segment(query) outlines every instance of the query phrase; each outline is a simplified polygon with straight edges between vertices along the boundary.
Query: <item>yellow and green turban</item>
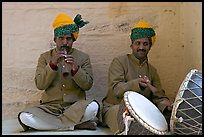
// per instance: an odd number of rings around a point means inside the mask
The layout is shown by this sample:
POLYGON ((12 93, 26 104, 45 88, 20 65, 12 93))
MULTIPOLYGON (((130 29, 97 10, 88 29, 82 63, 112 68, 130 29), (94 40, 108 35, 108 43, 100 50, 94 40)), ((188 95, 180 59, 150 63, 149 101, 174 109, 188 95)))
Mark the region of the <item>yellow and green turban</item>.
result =
POLYGON ((88 21, 83 21, 80 14, 77 14, 75 18, 74 19, 73 21, 72 18, 68 15, 63 13, 59 13, 61 14, 58 14, 54 21, 52 25, 53 25, 54 31, 54 37, 61 37, 68 34, 73 34, 74 40, 74 41, 78 38, 79 28, 80 28, 89 23, 88 21))
POLYGON ((150 40, 150 44, 153 45, 156 39, 156 34, 154 30, 148 23, 144 21, 140 21, 139 23, 135 24, 135 25, 131 31, 131 36, 130 36, 132 43, 137 39, 145 38, 149 38, 150 40))

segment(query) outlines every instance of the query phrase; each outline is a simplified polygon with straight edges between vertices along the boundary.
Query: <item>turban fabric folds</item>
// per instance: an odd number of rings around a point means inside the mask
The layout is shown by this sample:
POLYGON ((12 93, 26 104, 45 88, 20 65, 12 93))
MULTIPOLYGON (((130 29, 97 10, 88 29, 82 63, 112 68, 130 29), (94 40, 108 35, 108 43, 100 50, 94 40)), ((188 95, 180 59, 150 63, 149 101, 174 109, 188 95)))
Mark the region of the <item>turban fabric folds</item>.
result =
POLYGON ((80 28, 89 23, 88 21, 83 21, 80 14, 77 14, 75 18, 74 19, 73 21, 72 19, 69 15, 62 13, 60 14, 58 14, 54 21, 52 25, 53 25, 54 31, 54 37, 61 37, 68 34, 73 34, 74 38, 74 42, 78 37, 79 29, 80 28))
POLYGON ((131 31, 131 36, 130 36, 132 43, 137 39, 145 38, 149 38, 150 40, 151 45, 153 45, 156 39, 156 34, 154 30, 148 23, 144 21, 141 21, 135 25, 131 31))

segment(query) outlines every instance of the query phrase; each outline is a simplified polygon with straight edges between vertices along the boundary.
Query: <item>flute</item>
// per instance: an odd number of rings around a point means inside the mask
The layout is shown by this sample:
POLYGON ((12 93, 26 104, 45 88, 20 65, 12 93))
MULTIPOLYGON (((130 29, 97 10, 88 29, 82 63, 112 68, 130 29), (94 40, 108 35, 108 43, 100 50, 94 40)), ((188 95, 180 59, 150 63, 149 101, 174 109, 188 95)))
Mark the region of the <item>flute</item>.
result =
POLYGON ((69 53, 69 51, 72 49, 68 46, 66 45, 62 45, 64 46, 61 46, 60 50, 65 52, 64 53, 64 55, 65 53, 64 58, 62 61, 62 74, 65 78, 66 77, 71 73, 71 68, 69 64, 65 63, 65 60, 67 56, 69 53))

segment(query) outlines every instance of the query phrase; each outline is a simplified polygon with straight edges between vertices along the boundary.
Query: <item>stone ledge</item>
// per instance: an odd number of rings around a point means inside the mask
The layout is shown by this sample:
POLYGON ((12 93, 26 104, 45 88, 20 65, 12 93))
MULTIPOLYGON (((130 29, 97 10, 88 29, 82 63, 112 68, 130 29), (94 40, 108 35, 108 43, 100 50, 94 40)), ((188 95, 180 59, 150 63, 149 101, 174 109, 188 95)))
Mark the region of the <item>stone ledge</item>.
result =
POLYGON ((3 120, 2 123, 2 135, 113 135, 110 130, 109 128, 101 127, 97 127, 97 129, 95 130, 82 130, 66 131, 35 131, 23 132, 23 129, 18 122, 17 119, 9 119, 7 120, 3 120))

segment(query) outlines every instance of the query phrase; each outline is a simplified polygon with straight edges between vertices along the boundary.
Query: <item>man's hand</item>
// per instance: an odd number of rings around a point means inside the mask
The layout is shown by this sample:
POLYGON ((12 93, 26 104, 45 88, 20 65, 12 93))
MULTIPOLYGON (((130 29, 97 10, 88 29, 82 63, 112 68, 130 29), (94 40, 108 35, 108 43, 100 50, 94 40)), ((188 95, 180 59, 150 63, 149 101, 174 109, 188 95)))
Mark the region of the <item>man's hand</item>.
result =
POLYGON ((70 65, 73 71, 78 69, 77 64, 76 66, 76 62, 73 56, 71 55, 67 55, 65 59, 65 63, 68 65, 70 65))
POLYGON ((173 106, 173 101, 170 101, 170 100, 166 98, 160 102, 162 104, 168 107, 167 108, 170 112, 172 110, 173 106))
POLYGON ((147 87, 147 83, 145 79, 140 76, 142 75, 139 75, 138 81, 140 86, 143 88, 146 88, 147 87))
POLYGON ((57 51, 57 53, 52 56, 51 61, 54 65, 57 65, 60 61, 62 58, 66 58, 67 55, 66 55, 64 51, 57 51))
POLYGON ((142 88, 149 87, 152 92, 155 93, 157 90, 157 88, 152 85, 151 84, 151 83, 148 77, 146 76, 143 77, 143 79, 141 75, 139 75, 139 82, 140 86, 144 87, 142 88))

